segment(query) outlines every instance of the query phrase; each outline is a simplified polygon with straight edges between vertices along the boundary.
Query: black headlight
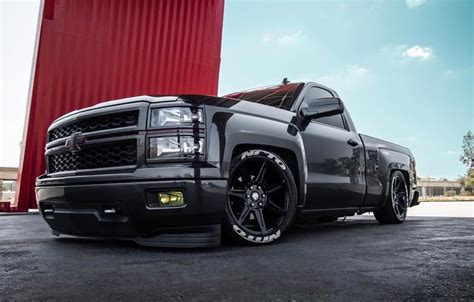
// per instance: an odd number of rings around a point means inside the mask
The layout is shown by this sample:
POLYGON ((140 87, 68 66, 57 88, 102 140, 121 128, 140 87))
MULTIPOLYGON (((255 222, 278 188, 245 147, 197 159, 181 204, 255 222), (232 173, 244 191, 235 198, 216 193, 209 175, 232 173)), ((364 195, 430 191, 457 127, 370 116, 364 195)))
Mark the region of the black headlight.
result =
POLYGON ((182 107, 158 107, 150 109, 147 142, 147 158, 150 160, 185 159, 200 159, 204 156, 205 140, 204 136, 205 131, 203 113, 202 108, 181 106, 182 107))
POLYGON ((204 154, 204 138, 196 138, 192 136, 186 135, 175 135, 173 136, 169 136, 153 137, 149 138, 149 159, 160 159, 184 157, 191 157, 204 154))
POLYGON ((193 109, 189 107, 173 107, 171 108, 156 108, 151 110, 150 121, 150 127, 154 128, 174 126, 178 126, 189 125, 193 123, 203 123, 203 117, 201 109, 193 109))

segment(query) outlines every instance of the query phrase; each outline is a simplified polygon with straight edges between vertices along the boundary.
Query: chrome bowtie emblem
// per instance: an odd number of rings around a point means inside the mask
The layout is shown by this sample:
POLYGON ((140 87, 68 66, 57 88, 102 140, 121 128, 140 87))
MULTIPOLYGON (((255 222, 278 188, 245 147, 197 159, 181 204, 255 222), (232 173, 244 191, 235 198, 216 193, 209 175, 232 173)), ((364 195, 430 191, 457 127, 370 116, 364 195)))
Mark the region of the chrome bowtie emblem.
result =
POLYGON ((259 195, 258 192, 254 192, 251 194, 251 198, 255 201, 257 201, 259 199, 259 195))
POLYGON ((77 132, 72 134, 71 134, 70 138, 66 140, 65 144, 65 148, 73 152, 80 151, 81 149, 79 144, 81 144, 85 142, 86 141, 86 137, 81 134, 83 133, 79 132, 77 132))

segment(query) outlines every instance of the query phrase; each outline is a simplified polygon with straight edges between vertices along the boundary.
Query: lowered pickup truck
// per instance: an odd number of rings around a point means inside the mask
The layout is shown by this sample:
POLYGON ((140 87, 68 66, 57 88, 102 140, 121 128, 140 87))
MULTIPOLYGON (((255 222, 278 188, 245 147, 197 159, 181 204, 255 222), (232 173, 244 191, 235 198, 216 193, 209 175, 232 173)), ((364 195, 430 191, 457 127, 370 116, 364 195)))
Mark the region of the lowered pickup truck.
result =
POLYGON ((415 159, 408 148, 357 133, 349 114, 336 91, 315 83, 286 83, 281 85, 244 91, 220 97, 197 95, 165 96, 141 96, 107 102, 67 114, 52 123, 48 130, 46 146, 46 173, 37 178, 36 187, 38 208, 56 236, 65 235, 130 239, 143 245, 184 247, 217 246, 221 241, 221 229, 226 237, 241 243, 263 244, 275 241, 299 218, 318 218, 333 220, 338 217, 373 212, 379 222, 385 224, 403 223, 409 207, 419 204, 416 183, 415 159))

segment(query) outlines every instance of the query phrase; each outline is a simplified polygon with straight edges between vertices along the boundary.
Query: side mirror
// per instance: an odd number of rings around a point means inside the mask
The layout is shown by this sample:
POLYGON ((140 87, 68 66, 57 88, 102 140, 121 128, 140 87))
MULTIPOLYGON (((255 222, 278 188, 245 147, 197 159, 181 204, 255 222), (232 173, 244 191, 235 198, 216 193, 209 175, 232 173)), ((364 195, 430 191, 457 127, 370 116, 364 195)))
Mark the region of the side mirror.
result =
POLYGON ((318 99, 314 99, 309 101, 305 101, 300 111, 301 115, 304 119, 314 119, 327 116, 331 116, 339 114, 342 114, 344 110, 344 106, 339 98, 320 98, 318 99))

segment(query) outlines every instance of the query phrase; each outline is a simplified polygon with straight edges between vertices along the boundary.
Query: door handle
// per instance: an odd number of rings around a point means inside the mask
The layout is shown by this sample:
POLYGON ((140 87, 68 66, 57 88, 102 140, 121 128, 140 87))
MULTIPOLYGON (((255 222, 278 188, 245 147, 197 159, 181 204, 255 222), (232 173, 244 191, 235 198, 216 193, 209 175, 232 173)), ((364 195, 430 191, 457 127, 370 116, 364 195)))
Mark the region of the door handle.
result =
POLYGON ((360 144, 356 141, 352 139, 350 139, 347 141, 347 145, 348 144, 353 147, 359 146, 357 145, 360 144))

